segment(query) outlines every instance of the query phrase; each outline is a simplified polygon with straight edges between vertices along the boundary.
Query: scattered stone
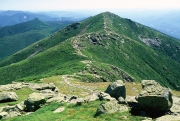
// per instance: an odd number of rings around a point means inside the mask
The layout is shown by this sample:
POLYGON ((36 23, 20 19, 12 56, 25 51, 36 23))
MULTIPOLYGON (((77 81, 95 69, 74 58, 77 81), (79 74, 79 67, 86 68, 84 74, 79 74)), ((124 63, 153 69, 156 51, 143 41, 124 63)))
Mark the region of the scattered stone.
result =
POLYGON ((6 102, 13 101, 17 101, 18 99, 18 97, 15 92, 0 92, 0 102, 6 102))
POLYGON ((59 113, 64 111, 65 109, 65 107, 61 107, 52 112, 55 113, 59 113))
POLYGON ((142 90, 141 92, 136 98, 140 106, 143 110, 157 112, 155 111, 160 112, 166 112, 171 108, 172 104, 172 94, 170 90, 170 89, 162 87, 161 85, 154 80, 143 80, 142 83, 142 90))
POLYGON ((106 90, 105 93, 107 93, 112 97, 116 98, 117 100, 119 97, 123 97, 125 100, 126 96, 126 92, 125 85, 122 80, 117 80, 117 81, 110 84, 106 90))
POLYGON ((116 99, 112 97, 107 93, 103 92, 99 92, 101 93, 98 93, 99 100, 105 100, 109 101, 116 100, 116 99))
POLYGON ((107 102, 99 105, 99 106, 96 112, 96 116, 98 116, 102 114, 109 114, 117 112, 124 112, 128 111, 128 107, 125 105, 121 105, 116 102, 118 101, 109 101, 107 102))

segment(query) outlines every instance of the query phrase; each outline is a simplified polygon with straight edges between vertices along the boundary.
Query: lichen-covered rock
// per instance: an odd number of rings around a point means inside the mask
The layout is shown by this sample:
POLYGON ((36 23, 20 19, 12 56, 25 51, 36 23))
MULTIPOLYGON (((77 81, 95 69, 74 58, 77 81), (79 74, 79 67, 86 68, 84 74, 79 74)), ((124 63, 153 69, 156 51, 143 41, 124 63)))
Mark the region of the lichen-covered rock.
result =
POLYGON ((29 112, 31 112, 35 111, 41 107, 41 105, 43 105, 46 101, 45 102, 46 98, 42 93, 33 93, 31 94, 30 94, 28 98, 25 102, 24 105, 25 103, 25 110, 29 112))
POLYGON ((125 105, 121 105, 117 103, 119 102, 115 101, 109 101, 105 103, 99 105, 99 107, 98 107, 95 115, 97 116, 103 114, 109 114, 117 112, 123 112, 128 111, 128 107, 125 105))
POLYGON ((117 80, 117 81, 110 84, 106 90, 105 93, 107 93, 112 97, 116 98, 117 100, 119 97, 123 97, 125 100, 126 96, 126 90, 125 85, 122 80, 117 80))
POLYGON ((162 87, 160 84, 153 80, 143 80, 142 83, 142 90, 140 94, 136 97, 136 99, 138 102, 140 106, 143 110, 152 111, 157 112, 155 111, 162 112, 166 112, 171 108, 172 104, 172 94, 170 90, 170 89, 162 87))
POLYGON ((6 102, 13 101, 17 101, 18 99, 18 97, 15 92, 0 92, 0 102, 6 102))

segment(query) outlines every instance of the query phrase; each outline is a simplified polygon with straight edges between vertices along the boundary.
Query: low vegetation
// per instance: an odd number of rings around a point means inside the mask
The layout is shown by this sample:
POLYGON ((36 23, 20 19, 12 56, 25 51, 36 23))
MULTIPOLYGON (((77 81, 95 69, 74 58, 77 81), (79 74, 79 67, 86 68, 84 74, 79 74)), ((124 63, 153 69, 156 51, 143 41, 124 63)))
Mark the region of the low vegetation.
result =
POLYGON ((87 19, 81 22, 72 24, 48 37, 35 43, 27 48, 22 50, 0 62, 0 72, 2 76, 0 76, 1 84, 5 84, 14 81, 27 81, 38 80, 42 78, 58 75, 63 75, 70 74, 77 79, 87 82, 105 82, 114 81, 118 79, 121 79, 125 81, 130 81, 139 82, 144 79, 153 79, 159 82, 160 84, 173 89, 180 90, 179 86, 180 84, 179 80, 180 76, 179 74, 180 66, 179 59, 180 43, 175 39, 147 27, 143 26, 128 19, 121 18, 111 13, 106 12, 87 19), (141 40, 143 39, 158 40, 161 44, 152 43, 148 45, 141 40), (89 61, 93 63, 84 63, 84 61, 89 61))

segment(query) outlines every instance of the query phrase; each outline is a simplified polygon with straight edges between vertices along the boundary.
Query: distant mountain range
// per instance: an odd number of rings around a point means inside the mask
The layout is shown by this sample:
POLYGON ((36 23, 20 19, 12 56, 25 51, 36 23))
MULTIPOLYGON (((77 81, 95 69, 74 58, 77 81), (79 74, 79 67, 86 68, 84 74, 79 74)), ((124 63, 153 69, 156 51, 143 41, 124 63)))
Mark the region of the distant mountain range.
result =
POLYGON ((0 28, 0 60, 1 60, 8 56, 13 54, 18 51, 34 43, 35 42, 39 41, 39 40, 48 36, 56 31, 60 30, 61 29, 71 23, 73 22, 66 21, 62 21, 44 22, 36 17, 35 19, 30 21, 10 26, 7 26, 0 28))
POLYGON ((180 39, 180 20, 180 10, 128 10, 130 11, 123 10, 125 11, 121 10, 123 11, 117 12, 117 14, 123 17, 129 18, 144 25, 145 25, 160 31, 174 37, 180 39))
MULTIPOLYGON (((89 82, 106 81, 114 81, 120 79, 126 81, 156 80, 162 85, 173 89, 180 90, 179 74, 180 66, 180 43, 177 39, 135 22, 129 19, 125 19, 109 12, 104 12, 80 22, 74 23, 61 30, 56 32, 50 36, 39 41, 16 53, 1 61, 0 62, 0 84, 9 83, 13 81, 37 81, 43 78, 55 75, 69 75, 80 80, 89 82)), ((47 24, 42 23, 43 27, 47 24)))
MULTIPOLYGON (((71 15, 67 14, 68 15, 64 14, 60 14, 61 12, 51 13, 51 14, 47 12, 43 12, 39 13, 35 12, 17 11, 1 11, 0 14, 0 27, 6 26, 13 25, 20 23, 25 22, 32 20, 36 18, 38 18, 44 21, 77 21, 81 20, 85 18, 84 16, 80 17, 81 16, 75 16, 75 14, 71 15), (56 13, 60 13, 58 14, 56 13)), ((68 13, 70 13, 69 11, 68 13)))

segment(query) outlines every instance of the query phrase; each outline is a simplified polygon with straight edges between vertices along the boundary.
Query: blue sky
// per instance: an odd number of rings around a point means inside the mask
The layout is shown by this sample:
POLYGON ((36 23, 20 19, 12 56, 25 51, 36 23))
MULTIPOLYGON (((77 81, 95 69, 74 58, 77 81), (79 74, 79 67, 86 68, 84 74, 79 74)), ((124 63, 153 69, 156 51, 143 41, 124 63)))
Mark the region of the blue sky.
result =
POLYGON ((148 9, 152 10, 167 9, 180 9, 180 0, 0 0, 0 10, 22 10, 37 11, 61 10, 93 10, 104 9, 108 10, 115 9, 148 9))

